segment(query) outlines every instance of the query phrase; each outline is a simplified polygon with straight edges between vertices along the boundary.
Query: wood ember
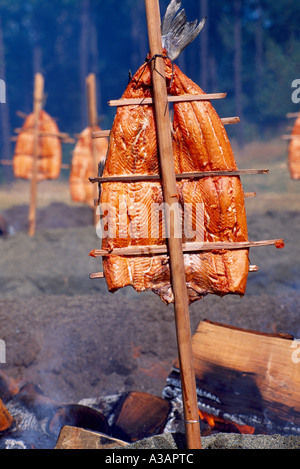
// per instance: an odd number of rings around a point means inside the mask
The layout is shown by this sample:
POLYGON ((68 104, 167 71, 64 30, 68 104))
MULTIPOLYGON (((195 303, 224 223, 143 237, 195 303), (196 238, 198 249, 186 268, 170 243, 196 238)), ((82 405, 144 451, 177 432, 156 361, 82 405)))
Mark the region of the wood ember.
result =
MULTIPOLYGON (((255 428, 255 433, 269 433, 300 434, 300 368, 293 356, 295 342, 291 336, 278 334, 275 335, 246 330, 207 321, 201 321, 193 337, 192 342, 197 388, 197 392, 199 409, 212 416, 221 417, 225 420, 240 425, 247 425, 255 428)), ((180 395, 179 362, 175 362, 173 370, 169 376, 163 394, 165 398, 177 399, 180 395)))
POLYGON ((53 448, 58 440, 62 430, 66 426, 71 428, 71 433, 74 445, 83 444, 86 439, 86 435, 78 434, 76 427, 103 435, 101 441, 92 436, 92 440, 88 437, 88 444, 105 445, 105 434, 108 439, 121 439, 124 443, 134 441, 158 434, 163 432, 171 410, 172 404, 167 400, 142 392, 131 392, 110 396, 105 396, 94 401, 74 403, 67 403, 59 402, 50 398, 34 383, 27 383, 15 392, 8 392, 8 387, 5 383, 1 388, 6 396, 6 405, 0 400, 0 449, 13 445, 20 445, 26 448, 53 448))
POLYGON ((129 442, 163 432, 168 419, 169 419, 172 408, 172 403, 159 397, 148 393, 132 391, 93 399, 83 399, 79 404, 90 406, 100 411, 107 419, 111 429, 111 436, 129 442))

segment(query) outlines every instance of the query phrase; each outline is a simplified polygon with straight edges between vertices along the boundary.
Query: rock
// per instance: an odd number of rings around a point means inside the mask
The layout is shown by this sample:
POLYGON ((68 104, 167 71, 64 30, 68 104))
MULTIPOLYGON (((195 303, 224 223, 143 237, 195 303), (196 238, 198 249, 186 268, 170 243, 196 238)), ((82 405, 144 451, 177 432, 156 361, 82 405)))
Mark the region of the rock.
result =
MULTIPOLYGON (((300 449, 300 437, 296 436, 268 435, 253 435, 245 434, 223 433, 219 433, 201 438, 202 449, 300 449)), ((121 449, 164 449, 181 450, 186 449, 185 437, 181 434, 168 433, 159 435, 141 440, 128 445, 121 449)))

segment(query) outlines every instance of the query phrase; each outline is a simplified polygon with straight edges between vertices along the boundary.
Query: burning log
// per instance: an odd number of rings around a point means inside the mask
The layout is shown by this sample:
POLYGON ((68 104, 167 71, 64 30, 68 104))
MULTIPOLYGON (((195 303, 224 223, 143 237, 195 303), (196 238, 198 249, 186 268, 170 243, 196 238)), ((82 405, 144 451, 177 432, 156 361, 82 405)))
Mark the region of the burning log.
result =
POLYGON ((106 419, 101 413, 96 410, 89 407, 76 404, 66 404, 59 407, 49 423, 49 429, 53 434, 58 435, 62 427, 66 425, 70 425, 86 429, 88 429, 104 433, 109 434, 109 427, 106 419))
POLYGON ((116 437, 126 441, 136 441, 150 435, 153 435, 162 432, 168 417, 170 409, 170 403, 165 400, 147 393, 135 392, 131 392, 122 399, 117 410, 118 415, 112 427, 112 434, 116 437))
POLYGON ((96 432, 89 431, 81 428, 65 425, 62 429, 56 444, 55 449, 109 449, 112 447, 123 447, 129 444, 121 440, 96 432))
MULTIPOLYGON (((37 447, 41 445, 49 447, 54 447, 62 427, 66 425, 70 425, 104 433, 109 433, 110 431, 106 418, 100 411, 87 406, 75 404, 65 404, 52 399, 45 395, 39 387, 32 383, 27 383, 16 393, 7 399, 6 406, 13 419, 14 425, 7 436, 10 438, 21 437, 25 446, 30 445, 37 447)), ((6 422, 1 418, 3 413, 0 406, 0 424, 3 429, 6 422)))
POLYGON ((0 432, 2 432, 10 428, 12 425, 14 421, 13 417, 12 416, 6 407, 1 399, 0 400, 0 432))
MULTIPOLYGON (((231 425, 240 433, 279 433, 300 435, 300 395, 299 391, 300 373, 297 356, 297 344, 291 336, 282 334, 270 334, 247 330, 203 320, 199 325, 192 339, 192 345, 196 378, 198 402, 200 416, 209 422, 216 430, 220 429, 220 425, 231 425)), ((163 394, 165 398, 177 399, 180 395, 180 377, 178 361, 176 361, 173 370, 169 376, 163 394)))
POLYGON ((132 391, 109 396, 105 396, 95 399, 83 399, 80 404, 95 408, 105 416, 110 425, 110 434, 113 438, 117 438, 127 442, 133 442, 139 439, 155 435, 163 432, 170 415, 172 408, 172 403, 166 400, 148 393, 132 391))
MULTIPOLYGON (((209 101, 211 97, 181 72, 174 62, 182 50, 199 34, 205 23, 205 18, 200 22, 187 22, 184 10, 180 12, 181 0, 171 0, 161 26, 158 0, 145 0, 150 51, 147 63, 142 65, 132 78, 120 100, 114 103, 118 108, 110 134, 110 145, 101 179, 130 175, 131 181, 126 184, 118 182, 107 182, 102 185, 100 206, 112 209, 106 221, 121 214, 120 199, 125 207, 126 223, 115 230, 108 230, 103 237, 101 254, 121 249, 120 256, 103 254, 103 272, 109 291, 113 292, 130 285, 138 292, 151 290, 167 304, 174 303, 174 307, 186 432, 187 448, 201 448, 190 332, 188 305, 208 294, 223 296, 230 293, 241 295, 245 294, 249 265, 249 244, 242 249, 242 243, 248 243, 247 223, 244 202, 245 198, 239 175, 233 178, 225 176, 177 182, 176 173, 212 171, 236 171, 237 167, 229 140, 222 121, 209 101), (189 237, 186 233, 181 237, 175 234, 176 226, 184 223, 188 215, 184 205, 191 203, 196 210, 197 204, 202 207, 203 221, 197 225, 196 215, 192 216, 197 240, 206 243, 238 243, 239 250, 215 250, 184 255, 182 245, 189 237), (144 227, 151 218, 149 208, 162 203, 172 211, 173 217, 155 223, 159 228, 165 227, 169 236, 159 235, 164 230, 159 230, 154 237, 144 231, 144 236, 137 236, 132 221, 139 227, 144 227), (123 256, 123 249, 167 244, 169 257, 123 256), (146 175, 160 177, 160 182, 144 181, 138 184, 133 178, 146 175), (174 114, 171 124, 168 113, 168 101, 172 97, 174 114), (132 209, 138 206, 138 211, 133 213, 132 209)), ((90 278, 103 277, 100 272, 90 278)), ((283 247, 281 240, 277 247, 283 247)), ((225 96, 218 94, 213 98, 225 96)))
POLYGON ((34 383, 26 383, 21 387, 4 375, 3 381, 0 374, 0 395, 5 401, 5 406, 0 398, 0 432, 6 431, 5 435, 0 435, 0 449, 7 446, 6 438, 17 442, 17 437, 24 447, 45 448, 66 445, 66 437, 69 447, 77 448, 79 444, 99 445, 103 446, 113 439, 109 444, 116 444, 116 440, 123 441, 123 445, 151 436, 162 433, 169 418, 172 405, 169 401, 153 395, 141 392, 131 392, 109 396, 105 396, 98 399, 87 399, 77 403, 63 403, 50 398, 34 383), (78 432, 78 428, 88 431, 86 433, 78 432), (68 431, 62 433, 62 428, 69 427, 68 431), (96 432, 98 437, 90 434, 96 432), (69 440, 65 435, 69 435, 69 440))

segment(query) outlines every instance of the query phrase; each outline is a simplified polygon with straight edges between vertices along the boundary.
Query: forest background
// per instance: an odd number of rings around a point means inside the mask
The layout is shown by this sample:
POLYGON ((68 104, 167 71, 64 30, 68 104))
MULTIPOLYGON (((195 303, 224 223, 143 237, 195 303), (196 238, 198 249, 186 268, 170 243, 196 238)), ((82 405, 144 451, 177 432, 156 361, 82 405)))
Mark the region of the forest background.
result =
MULTIPOLYGON (((60 131, 76 135, 87 126, 86 90, 85 78, 90 73, 95 73, 97 82, 97 102, 100 125, 103 129, 110 129, 116 109, 108 106, 107 101, 120 98, 128 82, 129 72, 134 73, 145 60, 148 49, 148 41, 144 0, 53 0, 49 2, 41 0, 0 0, 0 79, 6 83, 6 102, 0 105, 0 159, 11 159, 13 152, 13 143, 11 139, 15 128, 23 124, 16 111, 31 113, 33 105, 33 82, 35 73, 40 72, 44 75, 46 99, 44 109, 57 120, 60 131)), ((201 0, 181 0, 189 21, 207 16, 207 22, 203 30, 194 42, 185 49, 176 61, 177 66, 207 93, 226 92, 227 98, 213 102, 221 117, 240 116, 241 123, 230 128, 230 136, 241 145, 254 140, 266 140, 278 135, 286 125, 286 113, 299 111, 298 103, 292 101, 293 82, 300 78, 300 2, 293 0, 201 0)), ((160 0, 161 16, 165 13, 169 0, 160 0)), ((70 156, 70 150, 64 156, 66 164, 70 156)))

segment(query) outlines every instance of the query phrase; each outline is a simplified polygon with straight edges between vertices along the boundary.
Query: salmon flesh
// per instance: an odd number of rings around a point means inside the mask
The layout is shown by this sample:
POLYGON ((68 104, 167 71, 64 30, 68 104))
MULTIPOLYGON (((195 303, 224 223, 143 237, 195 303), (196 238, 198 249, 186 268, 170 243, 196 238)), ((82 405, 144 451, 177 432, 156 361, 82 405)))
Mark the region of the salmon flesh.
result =
POLYGON ((300 180, 300 116, 296 120, 292 130, 292 137, 293 137, 289 143, 288 148, 288 164, 291 178, 296 180, 300 180))
MULTIPOLYGON (((199 179, 177 179, 177 195, 180 218, 177 225, 183 241, 225 242, 239 242, 248 240, 243 188, 239 176, 211 176, 199 179)), ((167 235, 163 224, 167 213, 164 209, 162 183, 158 180, 137 182, 107 182, 102 184, 100 204, 102 212, 102 248, 108 250, 136 245, 165 245, 167 235)), ((173 103, 173 118, 170 122, 175 169, 176 173, 217 170, 236 170, 237 168, 230 142, 219 116, 209 101, 173 103)), ((130 175, 159 175, 159 162, 154 111, 152 104, 118 107, 111 131, 107 156, 103 176, 130 175)), ((210 293, 222 296, 231 293, 241 295, 245 294, 249 266, 248 249, 204 251, 184 255, 186 282, 190 304, 210 293)), ((151 255, 147 256, 104 256, 103 269, 109 291, 113 292, 130 284, 137 292, 151 290, 167 304, 174 302, 170 276, 169 259, 167 255, 151 255)), ((168 94, 174 96, 186 94, 203 94, 202 89, 181 72, 179 68, 167 58, 164 59, 168 94)), ((122 98, 143 98, 152 96, 151 66, 147 63, 140 67, 126 88, 122 98)))
POLYGON ((95 166, 106 159, 108 144, 107 138, 92 139, 92 132, 100 131, 101 129, 98 125, 93 128, 87 127, 81 132, 73 151, 71 169, 69 178, 71 199, 76 202, 87 203, 90 207, 94 207, 94 189, 89 180, 90 175, 96 176, 95 171, 95 166))
MULTIPOLYGON (((38 140, 37 177, 38 181, 50 179, 58 179, 60 174, 62 158, 62 149, 61 142, 58 136, 59 130, 55 121, 46 111, 41 110, 39 116, 39 127, 38 129, 40 134, 38 140)), ((17 138, 13 159, 13 165, 14 177, 31 180, 32 178, 33 169, 34 141, 34 136, 35 116, 32 112, 27 117, 17 138)))

